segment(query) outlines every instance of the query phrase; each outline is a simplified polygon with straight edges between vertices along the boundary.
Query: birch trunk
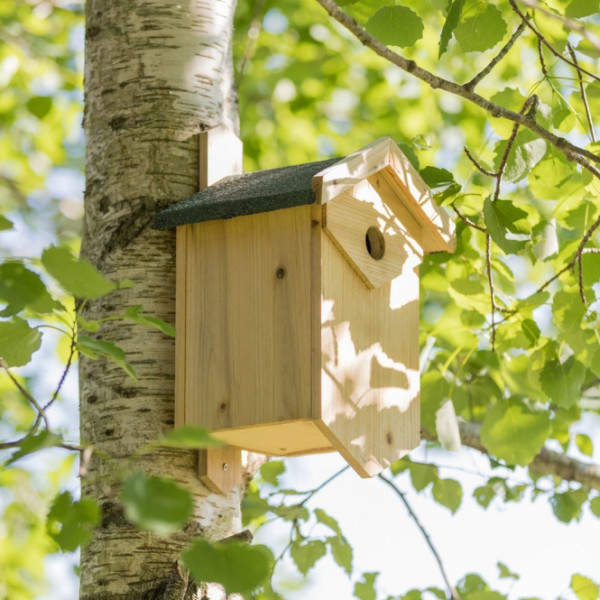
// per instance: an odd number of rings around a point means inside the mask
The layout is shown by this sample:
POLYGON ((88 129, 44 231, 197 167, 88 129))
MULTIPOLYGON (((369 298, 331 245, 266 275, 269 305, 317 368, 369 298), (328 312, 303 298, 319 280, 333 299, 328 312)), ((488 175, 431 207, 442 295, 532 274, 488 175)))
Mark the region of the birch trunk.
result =
MULTIPOLYGON (((235 0, 86 0, 85 128, 87 139, 87 174, 83 254, 111 280, 132 279, 136 287, 111 293, 106 299, 88 304, 85 315, 87 319, 122 314, 127 306, 142 304, 145 312, 174 324, 175 282, 174 232, 160 232, 150 229, 154 213, 198 190, 198 131, 225 122, 237 130, 237 115, 232 73, 231 40, 235 0)), ((95 448, 89 474, 83 481, 83 493, 96 497, 102 506, 102 522, 90 544, 82 552, 81 600, 163 598, 163 586, 171 574, 179 551, 193 536, 203 535, 219 540, 240 530, 240 490, 223 497, 210 494, 197 479, 195 453, 160 448, 135 460, 135 465, 151 475, 168 475, 187 487, 195 497, 194 519, 184 532, 166 539, 137 530, 126 521, 118 503, 119 476, 134 466, 129 459, 147 442, 157 439, 174 425, 174 340, 140 325, 108 322, 99 334, 123 348, 139 379, 134 381, 112 362, 80 360, 81 439, 95 448)))

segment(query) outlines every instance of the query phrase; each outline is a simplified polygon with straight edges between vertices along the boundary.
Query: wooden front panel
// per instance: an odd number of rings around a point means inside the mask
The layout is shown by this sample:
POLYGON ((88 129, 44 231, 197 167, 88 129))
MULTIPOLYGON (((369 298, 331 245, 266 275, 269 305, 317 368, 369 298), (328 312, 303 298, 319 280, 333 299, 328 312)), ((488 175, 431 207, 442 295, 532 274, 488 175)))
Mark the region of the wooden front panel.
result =
POLYGON ((418 343, 419 285, 417 266, 420 262, 419 252, 405 260, 400 275, 390 282, 375 289, 368 288, 324 230, 321 235, 322 265, 321 347, 322 353, 322 428, 334 446, 362 477, 372 476, 418 445, 420 437, 418 343))
MULTIPOLYGON (((311 229, 310 206, 294 208, 188 226, 186 273, 184 288, 177 290, 186 296, 185 336, 185 368, 184 423, 205 426, 214 431, 302 419, 314 419, 311 403, 311 295, 314 291, 311 281, 311 229)), ((233 445, 236 441, 229 436, 227 441, 233 445)))

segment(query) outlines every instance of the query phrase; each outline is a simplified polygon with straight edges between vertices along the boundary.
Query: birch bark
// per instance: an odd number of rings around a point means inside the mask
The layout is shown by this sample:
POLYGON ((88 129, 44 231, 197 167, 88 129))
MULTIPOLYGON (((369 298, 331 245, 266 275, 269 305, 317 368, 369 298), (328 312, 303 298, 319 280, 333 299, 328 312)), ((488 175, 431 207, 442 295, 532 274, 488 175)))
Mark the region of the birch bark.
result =
MULTIPOLYGON (((83 255, 112 280, 132 279, 136 287, 118 291, 86 307, 86 318, 102 318, 123 312, 127 306, 142 304, 144 311, 174 324, 175 290, 174 232, 157 232, 150 228, 154 213, 198 190, 198 131, 224 122, 237 130, 237 111, 232 72, 231 42, 234 0, 86 0, 85 127, 87 161, 83 255)), ((153 475, 168 475, 187 487, 195 497, 194 518, 184 532, 165 539, 134 529, 125 518, 118 504, 119 476, 133 465, 130 458, 147 442, 157 439, 174 425, 174 341, 159 332, 134 324, 126 325, 108 321, 99 334, 123 348, 139 379, 135 382, 111 362, 80 360, 81 439, 95 448, 89 474, 82 480, 83 494, 95 495, 102 507, 102 522, 90 544, 82 552, 81 600, 164 598, 164 584, 173 573, 178 552, 193 536, 204 535, 219 540, 240 530, 240 490, 223 497, 209 494, 196 477, 196 454, 162 448, 137 458, 134 465, 153 475)), ((204 590, 197 597, 217 598, 204 590)))

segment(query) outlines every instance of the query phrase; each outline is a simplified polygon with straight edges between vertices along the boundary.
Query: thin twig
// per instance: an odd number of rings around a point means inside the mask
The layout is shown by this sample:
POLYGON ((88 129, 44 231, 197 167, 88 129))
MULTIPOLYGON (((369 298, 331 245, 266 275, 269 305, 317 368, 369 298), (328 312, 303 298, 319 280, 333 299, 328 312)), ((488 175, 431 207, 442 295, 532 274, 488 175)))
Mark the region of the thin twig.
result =
MULTIPOLYGON (((576 68, 578 67, 575 65, 561 54, 548 42, 540 31, 531 23, 531 19, 520 10, 517 6, 515 0, 508 0, 513 9, 526 24, 529 28, 542 42, 551 52, 554 55, 560 60, 576 68)), ((586 73, 589 76, 600 82, 600 78, 592 73, 582 68, 580 68, 582 72, 586 73)))
POLYGON ((302 506, 316 494, 320 491, 330 483, 349 469, 349 465, 346 465, 327 479, 322 483, 318 486, 309 492, 307 492, 307 496, 300 502, 298 506, 302 506))
POLYGON ((510 39, 500 51, 483 70, 474 77, 468 82, 463 85, 468 89, 473 90, 478 83, 491 72, 494 67, 503 59, 523 32, 526 26, 524 22, 522 22, 512 35, 510 39))
POLYGON ((576 66, 575 69, 577 76, 582 99, 584 106, 590 132, 590 135, 592 142, 596 142, 596 139, 594 129, 594 125, 591 114, 588 101, 586 92, 584 87, 583 80, 580 68, 578 64, 576 55, 570 43, 568 43, 567 46, 573 62, 576 66))
POLYGON ((590 227, 583 237, 572 259, 560 270, 556 273, 537 289, 535 293, 541 292, 553 282, 561 275, 567 271, 574 269, 575 264, 579 261, 581 256, 585 253, 597 253, 600 249, 594 248, 585 249, 585 246, 588 242, 596 229, 600 226, 600 217, 598 217, 594 223, 590 227))
POLYGON ((440 556, 433 543, 429 534, 421 522, 407 499, 405 494, 392 481, 381 474, 377 476, 388 485, 398 496, 401 500, 410 516, 417 526, 423 536, 435 559, 452 600, 460 600, 457 590, 451 584, 440 556))
POLYGON ((468 218, 461 214, 457 208, 453 205, 452 206, 452 207, 454 211, 461 220, 471 227, 484 233, 487 233, 487 230, 485 228, 478 225, 468 218))
POLYGON ((76 350, 76 319, 72 325, 71 332, 71 341, 69 355, 68 359, 57 386, 50 400, 44 405, 43 410, 46 411, 54 402, 57 398, 60 391, 63 385, 72 363, 76 350))
POLYGON ((247 41, 240 62, 238 79, 236 83, 238 87, 241 86, 242 81, 246 72, 247 65, 251 62, 257 47, 257 40, 260 33, 262 22, 261 14, 265 4, 265 0, 259 0, 254 2, 250 24, 247 35, 247 41))
POLYGON ((540 61, 540 66, 543 74, 546 78, 548 77, 548 73, 543 55, 543 51, 542 42, 541 38, 537 37, 537 45, 538 53, 540 61))
POLYGON ((38 418, 36 418, 36 425, 39 421, 39 418, 43 419, 46 427, 49 431, 50 428, 48 418, 42 406, 37 401, 20 383, 10 371, 8 366, 4 360, 0 359, 0 366, 6 373, 12 382, 27 400, 36 410, 38 414, 38 418))
POLYGON ((478 170, 485 175, 495 178, 497 176, 496 172, 489 171, 483 168, 479 162, 475 159, 466 146, 465 145, 464 150, 466 154, 469 159, 478 170))
MULTIPOLYGON (((493 200, 496 201, 499 197, 502 180, 509 156, 516 139, 520 125, 515 123, 503 154, 497 173, 495 174, 496 184, 493 200)), ((538 98, 535 94, 525 100, 519 114, 529 114, 527 115, 535 114, 535 109, 538 103, 538 98)))
POLYGON ((577 261, 578 267, 578 286, 580 298, 584 306, 587 306, 587 303, 584 292, 583 279, 583 272, 582 255, 580 254, 577 261))
POLYGON ((423 81, 434 89, 440 89, 463 98, 483 109, 491 115, 497 118, 503 118, 518 123, 534 132, 554 146, 569 159, 576 162, 600 179, 600 169, 591 163, 600 163, 600 158, 591 152, 575 145, 563 138, 552 133, 540 125, 533 119, 498 105, 469 90, 463 86, 438 76, 418 66, 415 61, 407 59, 388 48, 371 35, 351 17, 337 6, 333 0, 316 0, 330 15, 351 33, 364 45, 386 60, 423 81))
POLYGON ((550 11, 541 6, 537 0, 520 0, 520 2, 531 8, 540 12, 548 17, 559 21, 568 29, 580 35, 591 43, 596 49, 600 50, 600 39, 594 34, 588 31, 583 24, 575 20, 550 11))
POLYGON ((492 272, 491 257, 491 236, 486 233, 486 268, 490 292, 491 308, 491 343, 492 351, 495 351, 496 325, 495 322, 495 313, 496 309, 495 296, 492 272))

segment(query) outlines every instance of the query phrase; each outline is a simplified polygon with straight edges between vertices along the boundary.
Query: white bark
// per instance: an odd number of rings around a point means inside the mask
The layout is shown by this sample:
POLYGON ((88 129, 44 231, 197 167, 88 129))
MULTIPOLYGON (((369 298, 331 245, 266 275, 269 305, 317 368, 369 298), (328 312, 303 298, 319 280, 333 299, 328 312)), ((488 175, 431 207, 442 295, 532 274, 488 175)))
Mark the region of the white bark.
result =
MULTIPOLYGON (((231 41, 234 0, 86 0, 85 130, 87 137, 87 177, 83 253, 111 280, 133 279, 135 288, 116 292, 86 307, 86 319, 99 318, 122 313, 128 305, 142 304, 145 312, 174 323, 175 289, 174 232, 159 232, 149 229, 154 213, 198 190, 198 131, 225 121, 237 128, 236 106, 232 80, 231 41)), ((127 522, 118 506, 119 477, 133 466, 128 457, 172 428, 174 408, 174 341, 160 333, 141 326, 109 322, 100 330, 100 336, 121 346, 139 377, 136 382, 107 360, 81 360, 81 437, 96 448, 89 475, 83 482, 83 493, 95 496, 103 506, 102 523, 90 544, 82 552, 81 599, 90 600, 143 599, 144 595, 166 581, 173 570, 178 551, 194 536, 205 535, 218 540, 234 533, 240 528, 240 499, 238 490, 225 497, 212 495, 197 481, 195 453, 162 449, 140 456, 134 464, 149 473, 171 476, 191 491, 195 498, 194 518, 185 531, 166 540, 137 530, 127 522)))

